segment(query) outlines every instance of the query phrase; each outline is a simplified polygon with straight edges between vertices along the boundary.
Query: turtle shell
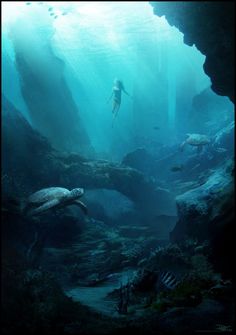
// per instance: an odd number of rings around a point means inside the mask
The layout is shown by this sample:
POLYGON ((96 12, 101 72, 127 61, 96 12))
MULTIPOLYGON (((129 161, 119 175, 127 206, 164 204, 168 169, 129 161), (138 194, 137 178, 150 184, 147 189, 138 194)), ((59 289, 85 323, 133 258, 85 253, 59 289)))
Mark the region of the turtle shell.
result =
POLYGON ((70 193, 70 191, 64 188, 58 187, 52 187, 48 188, 42 189, 32 194, 28 199, 28 203, 32 203, 36 204, 38 203, 42 203, 55 199, 60 199, 69 195, 70 193))
POLYGON ((194 146, 206 145, 207 144, 210 142, 209 138, 205 135, 195 134, 190 134, 187 140, 187 143, 194 146))

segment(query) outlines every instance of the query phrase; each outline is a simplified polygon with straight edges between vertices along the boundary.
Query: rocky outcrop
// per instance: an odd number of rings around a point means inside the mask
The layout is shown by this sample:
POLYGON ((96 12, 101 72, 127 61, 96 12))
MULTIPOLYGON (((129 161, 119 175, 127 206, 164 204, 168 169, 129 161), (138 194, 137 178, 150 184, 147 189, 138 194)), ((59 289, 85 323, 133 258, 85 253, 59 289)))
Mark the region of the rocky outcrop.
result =
MULTIPOLYGON (((2 103, 2 133, 3 137, 1 149, 2 149, 2 180, 3 192, 4 192, 12 196, 25 196, 34 189, 37 189, 43 181, 43 179, 47 171, 50 171, 53 167, 52 161, 50 161, 50 156, 53 150, 48 141, 35 130, 30 125, 19 111, 3 96, 2 103)), ((56 181, 57 176, 57 172, 54 168, 54 176, 51 175, 51 182, 56 181)))
POLYGON ((235 123, 233 120, 232 122, 223 128, 218 131, 214 137, 213 146, 215 149, 216 151, 217 149, 218 148, 227 148, 227 149, 230 153, 232 156, 234 149, 235 130, 235 123))
POLYGON ((228 97, 223 97, 218 95, 214 92, 208 87, 198 94, 194 96, 193 101, 192 99, 191 115, 188 126, 189 132, 199 132, 200 128, 202 133, 209 134, 215 133, 217 131, 223 126, 233 120, 234 113, 233 108, 233 104, 229 101, 228 97))
POLYGON ((132 168, 102 160, 92 160, 86 159, 77 154, 73 154, 61 153, 53 149, 47 141, 31 127, 21 114, 4 98, 3 111, 3 137, 4 139, 2 147, 3 169, 3 188, 12 196, 23 197, 38 189, 55 185, 60 185, 69 189, 81 186, 87 189, 107 189, 116 190, 133 201, 138 209, 147 215, 155 215, 166 214, 167 208, 163 214, 162 209, 166 203, 168 211, 176 209, 174 199, 168 190, 159 188, 150 178, 150 180, 137 170, 132 168))
POLYGON ((234 253, 234 244, 233 237, 235 212, 234 207, 234 164, 232 160, 227 160, 222 167, 215 170, 206 183, 177 197, 176 199, 179 219, 174 229, 170 234, 171 240, 180 242, 188 238, 196 239, 199 241, 208 240, 210 244, 211 256, 212 262, 217 270, 228 276, 232 276, 232 256, 234 253))
POLYGON ((176 199, 179 219, 174 229, 171 234, 173 240, 177 241, 179 240, 183 240, 186 236, 203 240, 211 238, 210 231, 215 230, 212 226, 212 222, 230 207, 233 207, 234 186, 232 173, 233 169, 233 162, 231 160, 226 162, 224 166, 213 173, 206 183, 177 197, 176 199))
POLYGON ((11 27, 11 37, 15 52, 15 60, 16 66, 20 79, 21 92, 28 109, 33 126, 44 136, 49 139, 51 144, 58 150, 72 150, 82 154, 91 153, 93 152, 90 141, 79 115, 79 110, 77 105, 67 84, 65 76, 65 63, 57 56, 56 56, 51 45, 51 39, 52 30, 48 34, 41 35, 37 30, 41 31, 42 27, 35 21, 35 26, 31 26, 30 32, 28 26, 28 22, 21 21, 11 27))
POLYGON ((228 96, 233 102, 235 98, 234 93, 234 35, 235 9, 233 1, 222 2, 224 1, 214 2, 207 1, 201 2, 161 2, 150 2, 154 10, 154 14, 160 16, 164 15, 171 26, 174 25, 184 34, 184 43, 190 46, 195 44, 199 51, 207 57, 204 65, 204 69, 207 75, 211 78, 212 84, 212 88, 218 95, 228 96))

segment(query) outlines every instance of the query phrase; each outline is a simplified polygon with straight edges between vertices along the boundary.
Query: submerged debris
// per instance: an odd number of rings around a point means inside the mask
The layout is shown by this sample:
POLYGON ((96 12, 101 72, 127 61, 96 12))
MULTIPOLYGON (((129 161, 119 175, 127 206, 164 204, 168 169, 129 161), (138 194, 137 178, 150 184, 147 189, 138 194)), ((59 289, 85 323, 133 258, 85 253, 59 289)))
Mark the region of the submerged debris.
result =
POLYGON ((130 296, 131 286, 129 282, 126 285, 122 284, 120 285, 119 292, 119 299, 117 304, 116 309, 119 314, 127 314, 128 312, 128 308, 130 301, 130 296))
POLYGON ((183 164, 179 164, 181 165, 177 165, 170 168, 172 169, 169 169, 173 172, 179 172, 183 171, 184 167, 184 165, 183 164))

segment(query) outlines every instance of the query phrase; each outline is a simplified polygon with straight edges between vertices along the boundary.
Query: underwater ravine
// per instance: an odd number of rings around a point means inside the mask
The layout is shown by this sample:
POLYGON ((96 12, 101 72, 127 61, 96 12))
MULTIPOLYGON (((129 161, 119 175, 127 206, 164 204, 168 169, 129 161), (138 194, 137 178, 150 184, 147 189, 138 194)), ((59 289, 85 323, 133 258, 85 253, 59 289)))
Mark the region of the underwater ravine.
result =
POLYGON ((2 1, 2 52, 2 200, 1 204, 2 234, 2 330, 5 335, 22 333, 26 335, 43 334, 49 335, 118 334, 126 332, 130 334, 193 335, 200 332, 215 333, 233 333, 235 329, 235 285, 233 272, 235 201, 234 184, 234 144, 235 134, 233 82, 233 2, 94 2, 44 2, 2 1))

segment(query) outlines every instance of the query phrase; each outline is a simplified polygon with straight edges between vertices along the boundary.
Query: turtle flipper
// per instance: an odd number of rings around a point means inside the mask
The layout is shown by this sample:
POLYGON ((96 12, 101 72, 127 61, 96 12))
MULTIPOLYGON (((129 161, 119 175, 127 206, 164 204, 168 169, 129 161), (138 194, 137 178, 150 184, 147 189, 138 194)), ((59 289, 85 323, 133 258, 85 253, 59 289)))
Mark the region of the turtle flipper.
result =
POLYGON ((183 152, 184 150, 185 144, 186 146, 186 141, 182 142, 182 144, 180 146, 180 151, 183 152))
POLYGON ((86 216, 88 214, 88 210, 86 205, 82 202, 80 200, 76 200, 72 203, 75 204, 81 208, 81 209, 84 213, 86 216))
POLYGON ((46 211, 60 204, 60 201, 58 199, 54 199, 49 201, 48 201, 39 207, 37 207, 37 208, 30 211, 29 214, 30 215, 34 215, 41 214, 41 213, 46 211))
POLYGON ((197 149, 197 152, 200 153, 202 152, 203 148, 202 144, 201 146, 200 144, 197 149))

